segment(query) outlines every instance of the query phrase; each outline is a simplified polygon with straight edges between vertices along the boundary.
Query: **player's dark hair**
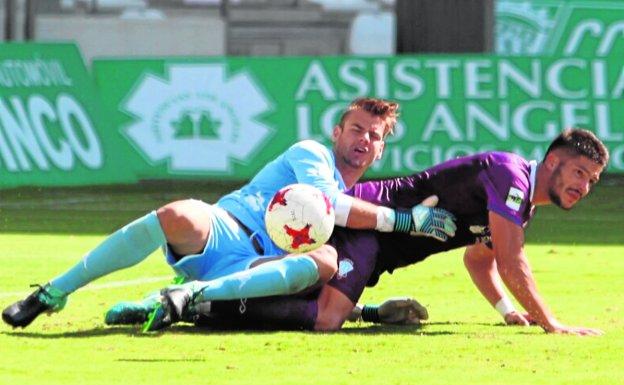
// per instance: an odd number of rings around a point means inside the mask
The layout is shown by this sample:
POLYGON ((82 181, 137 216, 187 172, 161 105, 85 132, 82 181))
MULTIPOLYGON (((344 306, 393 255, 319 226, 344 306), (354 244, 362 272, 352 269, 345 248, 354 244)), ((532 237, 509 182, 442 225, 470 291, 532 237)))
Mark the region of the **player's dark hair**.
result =
POLYGON ((399 104, 394 102, 376 98, 359 98, 351 102, 342 115, 340 121, 339 126, 344 128, 344 121, 350 112, 356 110, 363 110, 368 112, 375 116, 379 116, 384 120, 386 127, 384 133, 384 137, 389 134, 393 134, 394 128, 397 121, 399 104))
POLYGON ((595 134, 588 130, 576 128, 571 128, 563 131, 555 138, 546 151, 545 157, 554 150, 559 149, 563 149, 571 155, 582 155, 603 166, 607 165, 609 158, 609 153, 607 148, 595 134))

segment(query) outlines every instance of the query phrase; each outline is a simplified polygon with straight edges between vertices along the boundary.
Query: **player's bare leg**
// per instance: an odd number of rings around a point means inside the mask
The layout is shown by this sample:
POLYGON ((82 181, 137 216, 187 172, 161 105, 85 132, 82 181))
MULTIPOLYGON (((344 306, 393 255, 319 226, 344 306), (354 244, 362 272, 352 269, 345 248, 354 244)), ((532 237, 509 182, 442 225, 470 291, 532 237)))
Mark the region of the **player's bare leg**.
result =
MULTIPOLYGON (((166 237, 168 246, 181 258, 186 255, 199 253, 203 250, 210 235, 210 231, 212 218, 211 213, 203 202, 190 199, 172 202, 160 208, 156 212, 166 237)), ((119 325, 140 324, 146 322, 149 315, 160 303, 160 293, 156 292, 148 295, 140 301, 123 301, 112 306, 105 314, 105 323, 109 325, 119 325)), ((177 277, 173 283, 180 284, 185 281, 184 277, 177 277)))
POLYGON ((202 252, 210 235, 212 216, 205 203, 197 200, 189 199, 173 202, 166 205, 157 210, 157 214, 167 241, 168 246, 179 256, 185 256, 202 252))

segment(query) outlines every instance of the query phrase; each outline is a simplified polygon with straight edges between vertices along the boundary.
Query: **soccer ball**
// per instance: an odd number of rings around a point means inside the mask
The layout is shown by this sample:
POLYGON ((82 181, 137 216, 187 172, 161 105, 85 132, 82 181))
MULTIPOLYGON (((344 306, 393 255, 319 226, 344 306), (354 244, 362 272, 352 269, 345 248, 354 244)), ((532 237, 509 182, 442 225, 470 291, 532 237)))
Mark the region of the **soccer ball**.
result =
POLYGON ((335 218, 334 210, 327 196, 314 186, 306 184, 292 184, 281 189, 274 195, 265 212, 265 222, 268 234, 277 246, 291 253, 304 253, 318 248, 328 240, 333 230, 335 218))

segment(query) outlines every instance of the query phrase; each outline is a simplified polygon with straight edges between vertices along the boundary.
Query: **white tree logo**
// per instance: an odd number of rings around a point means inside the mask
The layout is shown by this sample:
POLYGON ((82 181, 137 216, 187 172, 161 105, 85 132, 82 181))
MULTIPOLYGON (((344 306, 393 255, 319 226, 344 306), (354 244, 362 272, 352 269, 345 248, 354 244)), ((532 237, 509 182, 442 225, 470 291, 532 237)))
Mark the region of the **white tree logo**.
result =
POLYGON ((136 117, 135 121, 123 129, 124 133, 147 160, 153 164, 167 161, 171 172, 177 173, 211 171, 226 172, 231 170, 231 159, 246 161, 270 135, 273 129, 257 120, 257 116, 271 109, 271 105, 247 72, 240 72, 228 78, 225 70, 226 64, 175 64, 167 67, 168 80, 151 74, 144 74, 122 105, 122 109, 136 117))

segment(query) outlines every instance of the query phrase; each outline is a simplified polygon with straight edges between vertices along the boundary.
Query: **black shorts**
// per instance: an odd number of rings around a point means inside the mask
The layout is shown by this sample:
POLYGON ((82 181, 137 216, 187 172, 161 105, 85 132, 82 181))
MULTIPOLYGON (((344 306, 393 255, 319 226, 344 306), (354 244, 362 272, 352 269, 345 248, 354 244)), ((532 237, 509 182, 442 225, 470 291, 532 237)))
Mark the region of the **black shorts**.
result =
POLYGON ((349 298, 352 302, 357 303, 375 267, 379 248, 376 232, 372 231, 346 229, 341 227, 335 227, 333 234, 328 243, 336 248, 338 256, 338 271, 328 284, 341 292, 349 298))

